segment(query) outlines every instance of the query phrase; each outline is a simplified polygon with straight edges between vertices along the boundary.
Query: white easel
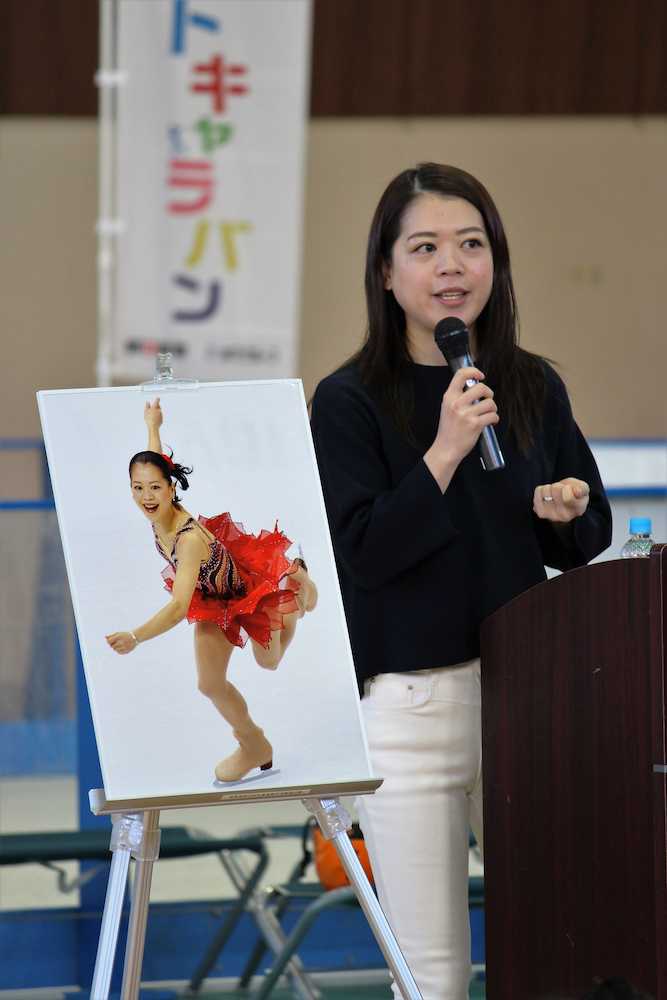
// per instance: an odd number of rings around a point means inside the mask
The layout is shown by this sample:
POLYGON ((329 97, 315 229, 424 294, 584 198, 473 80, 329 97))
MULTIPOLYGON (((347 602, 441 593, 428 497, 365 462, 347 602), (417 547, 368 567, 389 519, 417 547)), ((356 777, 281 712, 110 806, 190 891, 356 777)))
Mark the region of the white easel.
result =
MULTIPOLYGON (((91 993, 92 1000, 107 1000, 115 958, 123 904, 128 877, 130 857, 136 862, 121 994, 122 1000, 134 1000, 138 997, 144 948, 153 864, 158 859, 160 842, 159 818, 161 809, 190 805, 224 804, 225 800, 239 802, 239 796, 232 797, 223 793, 191 802, 172 800, 152 803, 138 802, 136 812, 129 803, 108 803, 102 788, 89 792, 91 810, 96 815, 111 815, 113 825, 110 844, 112 857, 91 993)), ((307 811, 315 816, 325 838, 332 840, 341 862, 390 969, 406 1000, 421 1000, 421 996, 394 936, 347 835, 351 819, 335 794, 342 791, 340 786, 328 789, 324 787, 294 791, 287 790, 280 798, 301 800, 307 811), (313 791, 313 797, 302 797, 305 791, 313 791)), ((171 354, 157 354, 155 378, 141 386, 147 391, 162 391, 166 389, 197 388, 197 380, 174 379, 171 354)), ((368 794, 380 786, 381 780, 372 780, 345 783, 344 795, 368 794)), ((242 797, 252 802, 253 792, 242 797)))
MULTIPOLYGON (((90 794, 92 811, 97 815, 111 814, 113 824, 110 847, 112 859, 91 992, 91 1000, 107 1000, 112 976, 130 859, 134 857, 136 864, 121 992, 122 1000, 134 1000, 138 997, 144 948, 153 864, 159 856, 160 833, 159 826, 160 809, 154 808, 135 813, 114 813, 105 800, 103 790, 93 790, 90 794)), ((406 1000, 421 1000, 421 995, 347 835, 351 819, 337 798, 325 799, 308 798, 301 800, 307 811, 315 816, 324 836, 332 841, 360 904, 397 984, 406 1000)), ((346 787, 346 794, 369 792, 368 781, 357 789, 346 787)))

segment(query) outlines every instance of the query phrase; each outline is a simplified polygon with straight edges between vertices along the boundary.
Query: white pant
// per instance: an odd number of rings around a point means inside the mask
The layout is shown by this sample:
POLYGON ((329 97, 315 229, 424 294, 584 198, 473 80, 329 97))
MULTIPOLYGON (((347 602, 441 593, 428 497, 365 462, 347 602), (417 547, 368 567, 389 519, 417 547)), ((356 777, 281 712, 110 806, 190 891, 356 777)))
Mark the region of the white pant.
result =
MULTIPOLYGON (((419 988, 424 1000, 466 1000, 471 971, 468 896, 468 849, 469 825, 482 848, 482 797, 480 664, 476 660, 452 667, 405 673, 381 674, 367 682, 362 707, 374 773, 385 780, 375 795, 360 796, 357 802, 360 822, 365 836, 380 902, 419 988)), ((394 997, 399 1000, 402 995, 394 984, 394 997)))

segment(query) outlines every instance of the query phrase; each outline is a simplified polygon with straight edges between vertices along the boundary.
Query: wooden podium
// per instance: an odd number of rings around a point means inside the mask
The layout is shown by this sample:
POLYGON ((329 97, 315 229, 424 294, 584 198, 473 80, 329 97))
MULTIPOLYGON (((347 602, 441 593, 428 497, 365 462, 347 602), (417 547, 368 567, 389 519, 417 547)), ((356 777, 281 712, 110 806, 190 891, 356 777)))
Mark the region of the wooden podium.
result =
POLYGON ((482 660, 487 1000, 579 1000, 598 978, 622 977, 657 1000, 667 1000, 667 777, 665 671, 667 628, 667 545, 655 545, 649 558, 604 562, 574 570, 536 586, 490 616, 482 628, 482 660))

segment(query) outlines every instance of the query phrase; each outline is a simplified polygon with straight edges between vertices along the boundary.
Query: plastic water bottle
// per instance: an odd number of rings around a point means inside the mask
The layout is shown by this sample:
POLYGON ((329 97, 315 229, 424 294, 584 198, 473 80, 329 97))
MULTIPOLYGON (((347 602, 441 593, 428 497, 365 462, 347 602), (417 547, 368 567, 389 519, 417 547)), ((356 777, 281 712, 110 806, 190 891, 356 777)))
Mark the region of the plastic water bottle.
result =
POLYGON ((650 518, 638 517, 632 517, 629 522, 629 528, 630 536, 621 549, 620 554, 621 558, 649 557, 651 546, 655 543, 651 537, 652 524, 650 518))

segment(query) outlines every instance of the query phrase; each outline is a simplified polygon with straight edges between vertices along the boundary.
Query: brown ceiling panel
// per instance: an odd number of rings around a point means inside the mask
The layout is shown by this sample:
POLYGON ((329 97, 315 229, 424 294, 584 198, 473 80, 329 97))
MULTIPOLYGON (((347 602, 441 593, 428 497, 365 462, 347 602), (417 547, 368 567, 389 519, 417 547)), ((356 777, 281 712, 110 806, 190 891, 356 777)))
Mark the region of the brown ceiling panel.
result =
POLYGON ((412 5, 404 0, 315 0, 313 37, 311 110, 314 115, 329 114, 356 115, 411 114, 411 94, 408 73, 409 55, 406 44, 406 33, 410 27, 412 5))
POLYGON ((98 57, 98 10, 96 0, 0 0, 0 113, 16 115, 95 115, 97 111, 97 95, 94 80, 98 57))
POLYGON ((667 3, 663 0, 644 0, 642 8, 641 34, 639 40, 640 81, 637 97, 637 104, 640 114, 646 110, 664 113, 667 109, 667 3))
MULTIPOLYGON (((664 0, 355 0, 314 0, 311 112, 313 116, 370 116, 572 114, 659 114, 667 112, 667 5, 664 0)), ((98 35, 98 0, 0 0, 0 113, 19 115, 96 115, 98 102, 93 76, 97 67, 98 35)))
POLYGON ((339 115, 649 114, 667 111, 665 72, 667 4, 659 0, 505 0, 315 0, 312 111, 314 116, 339 115))

